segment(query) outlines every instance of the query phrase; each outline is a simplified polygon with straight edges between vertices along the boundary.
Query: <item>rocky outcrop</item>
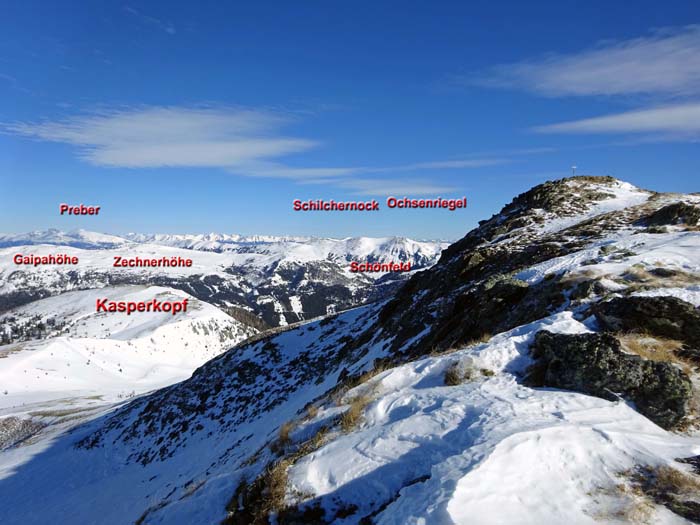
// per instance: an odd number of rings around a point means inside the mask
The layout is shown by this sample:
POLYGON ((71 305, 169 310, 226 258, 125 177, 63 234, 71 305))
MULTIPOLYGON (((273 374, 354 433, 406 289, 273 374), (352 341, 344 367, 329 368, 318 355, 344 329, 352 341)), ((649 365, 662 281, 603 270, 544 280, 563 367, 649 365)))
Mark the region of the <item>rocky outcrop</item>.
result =
POLYGON ((649 361, 622 352, 620 342, 612 335, 592 333, 582 334, 554 334, 547 331, 541 331, 536 334, 531 351, 537 363, 530 369, 529 382, 535 386, 545 386, 573 390, 612 400, 620 396, 635 403, 637 410, 663 428, 672 428, 686 416, 687 403, 691 396, 692 388, 689 378, 679 369, 670 363, 649 361))
POLYGON ((641 332, 682 341, 693 348, 700 349, 700 312, 691 304, 677 298, 668 296, 650 297, 632 297, 616 298, 593 306, 592 310, 600 325, 604 330, 616 332, 641 332))
POLYGON ((691 226, 696 226, 700 220, 700 208, 683 202, 677 202, 661 208, 652 213, 643 219, 643 223, 648 226, 659 226, 685 224, 691 226))

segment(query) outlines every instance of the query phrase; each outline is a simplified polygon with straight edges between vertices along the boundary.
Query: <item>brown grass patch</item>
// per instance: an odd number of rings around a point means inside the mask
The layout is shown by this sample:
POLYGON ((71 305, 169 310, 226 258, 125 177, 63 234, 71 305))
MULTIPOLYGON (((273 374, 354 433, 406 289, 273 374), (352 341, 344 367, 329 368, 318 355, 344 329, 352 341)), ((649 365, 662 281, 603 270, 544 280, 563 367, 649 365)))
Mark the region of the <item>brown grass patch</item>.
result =
POLYGON ((631 483, 630 491, 652 503, 665 506, 668 510, 696 524, 700 518, 700 503, 696 502, 700 490, 700 478, 691 474, 667 465, 660 466, 639 466, 632 470, 621 473, 621 476, 626 477, 631 483))
POLYGON ((296 422, 289 421, 284 423, 280 426, 277 439, 270 444, 270 450, 277 455, 282 455, 288 447, 292 444, 292 440, 290 436, 291 432, 298 426, 296 422))
POLYGON ((350 390, 369 381, 371 379, 383 372, 392 368, 392 364, 387 361, 376 360, 374 367, 371 369, 358 375, 346 378, 342 383, 336 386, 329 396, 338 406, 344 404, 343 399, 344 395, 350 390))
POLYGON ((273 464, 266 470, 265 474, 269 497, 268 504, 268 512, 276 511, 284 508, 284 502, 288 478, 288 470, 291 465, 291 461, 285 458, 273 464))
POLYGON ((485 332, 479 336, 468 340, 464 343, 444 349, 440 349, 435 347, 430 351, 429 355, 433 357, 437 356, 448 355, 455 352, 480 344, 489 342, 493 336, 490 332, 485 332))
POLYGON ((577 284, 591 280, 597 280, 602 278, 605 276, 591 269, 584 269, 565 274, 559 281, 561 285, 577 284))
MULTIPOLYGON (((615 281, 628 285, 628 291, 633 291, 658 288, 679 287, 685 287, 700 283, 700 275, 675 269, 669 269, 669 275, 661 275, 653 270, 648 270, 643 264, 635 264, 619 277, 615 281)), ((658 262, 654 265, 661 270, 665 267, 663 263, 658 262)))
POLYGON ((34 411, 29 413, 30 416, 41 417, 54 417, 61 418, 84 412, 89 412, 95 410, 100 407, 91 406, 89 407, 84 407, 69 409, 42 410, 34 411))
POLYGON ((700 492, 700 480, 695 476, 669 466, 660 466, 654 470, 654 485, 656 489, 680 495, 697 496, 700 492))
POLYGON ((455 362, 448 367, 445 371, 444 378, 444 382, 446 386, 456 386, 472 379, 474 374, 474 369, 470 367, 466 367, 460 362, 455 362))
POLYGON ((687 374, 692 374, 691 364, 678 356, 676 352, 683 347, 683 343, 677 340, 658 337, 645 334, 629 333, 617 337, 623 349, 629 353, 635 354, 648 360, 674 363, 680 365, 687 374))
POLYGON ((456 386, 469 381, 475 380, 478 376, 491 377, 495 375, 494 371, 484 368, 476 368, 473 362, 459 360, 453 363, 445 369, 444 378, 444 384, 447 386, 456 386))
POLYGON ((339 423, 342 431, 348 433, 357 427, 363 419, 363 415, 366 407, 372 401, 372 397, 367 395, 360 395, 351 399, 349 403, 349 408, 341 415, 339 423))
POLYGON ((318 416, 319 410, 315 405, 311 405, 307 408, 306 413, 306 419, 308 420, 316 418, 318 416))
MULTIPOLYGON (((325 443, 328 432, 328 428, 322 425, 312 437, 299 445, 292 453, 269 464, 261 474, 250 483, 244 479, 240 482, 226 506, 227 516, 221 523, 225 525, 266 525, 270 523, 269 518, 270 514, 293 513, 298 505, 293 503, 289 504, 285 501, 287 492, 288 478, 288 470, 301 458, 317 450, 325 443)), ((296 492, 292 492, 291 496, 297 500, 309 499, 315 495, 296 492)))

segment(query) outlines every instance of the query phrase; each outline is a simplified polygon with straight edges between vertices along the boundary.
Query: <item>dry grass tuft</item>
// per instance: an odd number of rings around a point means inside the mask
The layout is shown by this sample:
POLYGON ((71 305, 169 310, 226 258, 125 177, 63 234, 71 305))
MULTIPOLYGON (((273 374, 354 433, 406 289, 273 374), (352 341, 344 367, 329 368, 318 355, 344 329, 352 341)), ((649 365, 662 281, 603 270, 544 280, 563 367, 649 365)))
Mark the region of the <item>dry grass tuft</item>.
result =
POLYGON ((598 272, 591 269, 584 269, 567 273, 559 280, 560 284, 565 285, 573 285, 592 280, 602 279, 605 276, 598 272))
POLYGON ((619 336, 618 338, 624 350, 630 353, 638 355, 648 360, 674 363, 680 365, 688 375, 693 372, 690 364, 678 356, 676 352, 682 348, 683 344, 681 341, 643 334, 631 333, 619 336))
POLYGON ((351 388, 365 383, 376 376, 392 367, 390 367, 388 364, 383 362, 378 364, 373 368, 359 375, 355 381, 355 384, 351 388))
POLYGON ((466 347, 475 346, 475 345, 489 342, 493 336, 492 335, 492 334, 488 332, 484 332, 479 336, 475 338, 468 341, 464 346, 466 347))
POLYGON ((611 516, 620 522, 636 525, 651 525, 655 522, 652 519, 654 515, 654 507, 649 501, 639 496, 630 495, 622 501, 622 506, 611 516))
MULTIPOLYGON (((604 510, 591 513, 595 520, 604 523, 627 523, 635 525, 653 525, 654 506, 638 486, 621 483, 608 486, 599 486, 586 494, 598 505, 603 504, 604 510)), ((630 471, 617 474, 621 477, 629 477, 630 471)))
POLYGON ((360 395, 351 399, 349 403, 349 408, 340 416, 340 426, 343 432, 349 432, 356 428, 359 425, 363 418, 364 411, 368 404, 372 401, 372 397, 367 395, 360 395))
POLYGON ((484 368, 476 368, 472 359, 471 358, 467 358, 455 362, 448 366, 444 374, 444 384, 447 386, 456 386, 469 381, 475 380, 478 376, 491 377, 495 375, 494 371, 484 368))
POLYGON ((369 381, 370 380, 381 373, 392 368, 392 365, 388 362, 376 360, 375 366, 371 369, 358 375, 346 378, 341 384, 337 386, 330 396, 337 406, 344 404, 343 399, 346 393, 350 390, 369 381))
POLYGON ((273 453, 280 455, 282 455, 288 447, 292 444, 291 433, 297 426, 297 422, 288 421, 281 425, 279 431, 278 438, 270 444, 270 448, 273 453))
POLYGON ((265 485, 268 491, 268 497, 266 502, 265 515, 281 510, 285 507, 285 500, 288 477, 288 470, 292 463, 286 458, 284 458, 268 466, 268 467, 263 475, 265 480, 265 485))
POLYGON ((316 418, 318 415, 319 411, 318 407, 314 405, 310 405, 307 409, 306 414, 306 419, 308 420, 316 418))
POLYGON ((435 357, 436 356, 448 355, 457 351, 474 346, 480 344, 489 342, 493 336, 491 333, 485 332, 479 336, 469 340, 462 344, 450 347, 446 349, 441 349, 434 347, 428 355, 435 357))
POLYGON ((286 445, 292 442, 291 441, 290 434, 294 429, 296 425, 292 422, 286 422, 279 428, 279 435, 278 440, 281 444, 286 445))
POLYGON ((700 480, 695 476, 669 466, 659 466, 653 472, 654 476, 653 483, 655 489, 668 493, 678 494, 676 495, 697 496, 700 492, 700 480))
POLYGON ((640 515, 631 515, 629 521, 636 517, 635 523, 649 523, 648 518, 644 512, 645 507, 652 508, 653 504, 662 505, 672 512, 694 523, 700 518, 700 506, 697 502, 697 497, 700 492, 700 478, 691 474, 667 465, 655 466, 646 465, 619 473, 621 477, 626 478, 631 483, 621 485, 621 492, 634 497, 637 507, 631 507, 632 511, 640 511, 640 515))
POLYGON ((661 263, 656 263, 657 269, 648 270, 643 264, 636 264, 632 266, 615 281, 628 285, 628 291, 634 291, 658 288, 677 287, 685 287, 700 283, 700 275, 680 270, 668 270, 668 274, 663 274, 659 271, 666 267, 661 263))
POLYGON ((455 362, 448 367, 445 371, 444 378, 444 382, 446 386, 456 386, 472 379, 474 372, 473 368, 464 366, 462 362, 455 362))

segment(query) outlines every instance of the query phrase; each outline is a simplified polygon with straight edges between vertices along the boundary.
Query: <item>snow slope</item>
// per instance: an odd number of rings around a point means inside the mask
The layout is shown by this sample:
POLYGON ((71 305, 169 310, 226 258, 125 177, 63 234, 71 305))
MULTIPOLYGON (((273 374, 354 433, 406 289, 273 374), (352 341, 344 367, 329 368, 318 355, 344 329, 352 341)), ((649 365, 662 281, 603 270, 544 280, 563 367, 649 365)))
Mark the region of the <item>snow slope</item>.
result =
MULTIPOLYGON (((332 521, 336 524, 357 524, 362 516, 374 515, 375 523, 383 525, 524 524, 551 523, 599 524, 602 517, 615 515, 621 502, 604 494, 621 482, 617 475, 641 462, 653 464, 673 463, 674 458, 694 455, 700 452, 700 440, 674 435, 657 427, 624 402, 611 402, 578 393, 522 387, 516 376, 529 363, 528 346, 537 331, 543 329, 559 333, 581 333, 589 330, 567 312, 495 336, 491 341, 443 356, 420 360, 385 372, 344 395, 344 403, 370 390, 373 399, 364 412, 364 421, 356 431, 340 435, 290 467, 287 502, 299 504, 298 494, 314 494, 305 504, 320 504, 330 516, 352 503, 358 509, 350 516, 332 521), (446 386, 443 379, 448 366, 461 362, 497 373, 492 377, 484 377, 455 386, 446 386)), ((656 523, 684 523, 660 510, 656 523)), ((312 427, 328 417, 324 410, 306 424, 312 427)))
POLYGON ((98 396, 102 402, 110 403, 186 379, 199 366, 224 350, 254 334, 255 330, 241 324, 213 306, 197 300, 183 292, 162 287, 122 286, 103 289, 72 292, 34 302, 0 316, 0 325, 8 323, 8 318, 25 318, 58 319, 65 323, 65 327, 45 338, 0 347, 0 381, 3 391, 0 397, 0 414, 20 414, 27 411, 22 407, 50 402, 55 409, 59 399, 83 399, 98 396), (153 299, 172 301, 189 300, 188 311, 175 315, 166 312, 134 314, 96 312, 96 300, 104 298, 117 301, 147 301, 153 299))

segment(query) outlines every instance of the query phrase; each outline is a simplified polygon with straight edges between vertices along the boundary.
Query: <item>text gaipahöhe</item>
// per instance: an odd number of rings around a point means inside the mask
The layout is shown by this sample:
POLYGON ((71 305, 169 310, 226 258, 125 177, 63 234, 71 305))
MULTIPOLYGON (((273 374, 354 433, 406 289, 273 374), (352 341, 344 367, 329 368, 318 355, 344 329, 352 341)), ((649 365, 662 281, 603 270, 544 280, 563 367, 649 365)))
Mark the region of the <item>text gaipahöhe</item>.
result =
POLYGON ((77 256, 73 256, 62 254, 41 256, 17 254, 12 257, 15 265, 31 265, 35 266, 44 265, 74 265, 78 264, 79 260, 77 256))
POLYGON ((130 315, 135 312, 165 312, 174 315, 178 313, 187 311, 188 299, 184 299, 180 301, 161 301, 154 299, 147 301, 112 301, 105 299, 96 299, 96 312, 123 313, 130 315))

